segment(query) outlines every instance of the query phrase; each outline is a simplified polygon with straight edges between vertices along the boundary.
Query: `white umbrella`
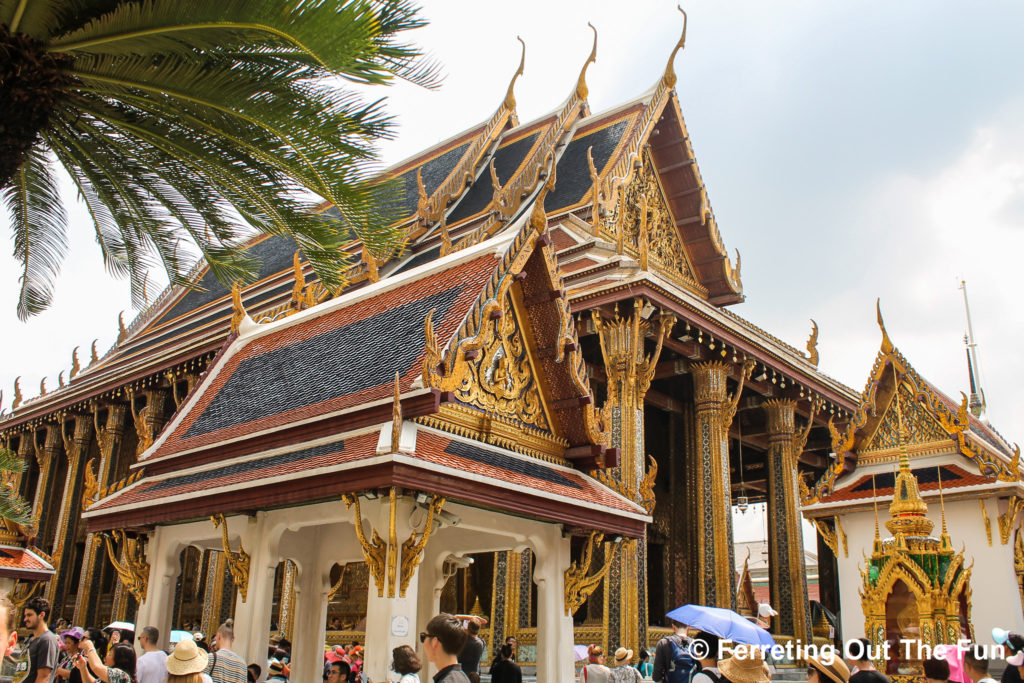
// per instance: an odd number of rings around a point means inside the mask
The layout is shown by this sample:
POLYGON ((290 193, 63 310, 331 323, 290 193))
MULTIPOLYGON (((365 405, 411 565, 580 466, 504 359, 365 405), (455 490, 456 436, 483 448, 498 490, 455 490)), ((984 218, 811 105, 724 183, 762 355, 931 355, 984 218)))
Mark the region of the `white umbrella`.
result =
POLYGON ((118 630, 134 632, 135 630, 135 626, 133 623, 121 621, 113 621, 103 629, 105 631, 118 630))

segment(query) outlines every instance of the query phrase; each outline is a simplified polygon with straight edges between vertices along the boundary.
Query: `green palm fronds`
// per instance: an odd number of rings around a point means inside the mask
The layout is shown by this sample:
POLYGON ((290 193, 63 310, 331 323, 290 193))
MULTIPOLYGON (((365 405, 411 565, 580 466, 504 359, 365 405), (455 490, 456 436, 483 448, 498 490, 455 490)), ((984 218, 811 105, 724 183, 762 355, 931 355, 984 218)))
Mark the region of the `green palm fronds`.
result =
MULTIPOLYGON (((27 526, 33 524, 31 505, 21 497, 14 488, 4 485, 0 485, 0 518, 18 524, 27 526)), ((24 462, 16 453, 8 449, 0 448, 0 478, 7 480, 6 476, 21 473, 24 469, 24 462)))
POLYGON ((340 246, 357 237, 377 253, 387 253, 397 242, 385 186, 373 186, 376 140, 390 136, 393 126, 380 101, 368 101, 345 84, 383 85, 396 77, 429 87, 437 85, 437 67, 399 36, 423 24, 413 3, 399 0, 0 0, 0 181, 0 195, 10 217, 16 255, 22 266, 18 314, 23 319, 46 308, 52 297, 52 285, 67 251, 66 219, 52 167, 54 160, 67 172, 88 210, 108 272, 129 277, 134 303, 141 307, 147 269, 161 265, 173 284, 182 284, 194 257, 201 254, 221 281, 228 283, 251 274, 255 267, 237 247, 251 231, 290 236, 301 247, 327 288, 339 285, 345 258, 340 246), (318 210, 327 201, 338 208, 341 222, 318 210))

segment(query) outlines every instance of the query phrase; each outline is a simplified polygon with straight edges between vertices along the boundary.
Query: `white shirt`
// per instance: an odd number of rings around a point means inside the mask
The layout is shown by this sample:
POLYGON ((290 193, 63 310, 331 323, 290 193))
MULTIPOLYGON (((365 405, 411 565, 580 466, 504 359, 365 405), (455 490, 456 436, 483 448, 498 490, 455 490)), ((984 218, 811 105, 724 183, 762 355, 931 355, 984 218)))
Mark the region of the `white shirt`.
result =
POLYGON ((138 683, 166 683, 168 676, 166 665, 167 654, 159 649, 151 652, 146 652, 137 659, 136 666, 136 676, 138 683))

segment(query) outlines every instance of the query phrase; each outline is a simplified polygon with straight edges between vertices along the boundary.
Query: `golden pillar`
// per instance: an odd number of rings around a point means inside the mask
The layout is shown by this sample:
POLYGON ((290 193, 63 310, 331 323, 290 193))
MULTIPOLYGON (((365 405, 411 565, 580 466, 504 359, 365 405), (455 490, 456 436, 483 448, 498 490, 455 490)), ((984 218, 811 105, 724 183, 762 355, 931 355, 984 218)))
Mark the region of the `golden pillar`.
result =
POLYGON ((202 615, 201 629, 211 640, 221 622, 225 592, 226 559, 223 552, 215 550, 207 550, 206 582, 204 594, 204 605, 202 615))
MULTIPOLYGON (((89 477, 95 474, 95 490, 85 492, 85 504, 91 498, 99 495, 101 489, 112 484, 112 473, 116 471, 114 464, 119 454, 126 426, 126 406, 112 403, 106 407, 107 413, 105 423, 100 427, 99 408, 95 406, 92 418, 99 450, 99 460, 98 471, 92 472, 93 463, 90 459, 85 465, 89 477)), ((102 574, 114 570, 104 558, 106 553, 102 539, 98 534, 89 533, 86 538, 84 553, 80 575, 73 624, 97 623, 102 590, 102 574)))
POLYGON ((34 457, 35 451, 34 443, 35 437, 34 432, 30 431, 21 432, 17 452, 21 459, 25 464, 25 471, 14 475, 14 489, 22 494, 22 497, 26 499, 31 496, 32 492, 22 491, 22 486, 27 485, 26 478, 26 474, 30 463, 29 458, 34 457))
POLYGON ((705 544, 698 556, 698 602, 705 605, 735 609, 734 572, 734 554, 731 503, 731 479, 728 440, 729 429, 735 414, 744 381, 752 369, 752 362, 745 363, 739 387, 734 396, 727 393, 727 380, 733 370, 733 365, 720 361, 711 361, 691 365, 694 388, 695 418, 693 441, 694 457, 689 460, 695 472, 698 538, 703 539, 705 544))
POLYGON ((39 469, 39 473, 33 499, 33 515, 38 521, 38 529, 41 536, 40 544, 45 537, 45 530, 56 506, 48 505, 49 501, 48 490, 50 486, 51 472, 56 458, 62 445, 62 440, 59 425, 51 424, 44 427, 45 433, 44 445, 40 446, 37 439, 33 440, 35 448, 35 455, 39 469))
MULTIPOLYGON (((598 311, 592 311, 592 318, 599 337, 607 380, 607 398, 603 410, 605 424, 612 432, 612 446, 619 449, 619 465, 606 474, 609 485, 640 504, 645 497, 641 490, 645 472, 644 441, 644 399, 653 378, 664 340, 670 332, 676 318, 662 314, 654 324, 644 317, 645 301, 639 297, 633 300, 632 315, 621 318, 617 308, 613 318, 605 320, 598 311), (645 351, 645 340, 653 334, 655 349, 649 356, 645 351)), ((647 554, 646 539, 636 543, 624 544, 611 566, 605 582, 606 609, 604 614, 610 646, 614 644, 638 651, 647 644, 647 629, 649 618, 647 612, 647 554)))
POLYGON ((295 613, 295 582, 297 578, 297 566, 292 560, 286 559, 284 563, 279 606, 279 614, 277 635, 292 641, 294 633, 295 613))
POLYGON ((55 574, 48 585, 44 596, 53 604, 55 616, 64 614, 63 604, 67 591, 68 584, 73 580, 71 573, 75 564, 75 537, 81 508, 82 490, 81 464, 90 447, 93 433, 93 423, 91 417, 79 415, 74 417, 74 426, 69 437, 66 419, 62 418, 59 428, 68 462, 68 466, 62 493, 52 555, 55 574))
POLYGON ((768 432, 768 478, 769 560, 771 605, 779 612, 775 622, 775 632, 810 642, 811 633, 808 615, 808 597, 797 480, 798 474, 797 459, 806 442, 806 435, 797 432, 795 426, 795 400, 773 399, 764 403, 768 432))

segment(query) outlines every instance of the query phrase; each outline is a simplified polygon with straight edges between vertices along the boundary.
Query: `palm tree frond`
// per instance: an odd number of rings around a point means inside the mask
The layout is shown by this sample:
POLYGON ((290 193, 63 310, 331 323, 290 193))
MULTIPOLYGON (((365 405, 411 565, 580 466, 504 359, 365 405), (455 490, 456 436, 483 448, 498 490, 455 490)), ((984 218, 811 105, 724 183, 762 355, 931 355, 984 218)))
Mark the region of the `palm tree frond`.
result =
POLYGON ((22 266, 21 285, 17 309, 18 317, 23 320, 45 309, 51 303, 54 282, 67 251, 67 219, 56 181, 51 172, 50 163, 40 145, 36 145, 28 153, 25 160, 8 185, 0 193, 0 197, 7 208, 14 239, 14 256, 22 266))

